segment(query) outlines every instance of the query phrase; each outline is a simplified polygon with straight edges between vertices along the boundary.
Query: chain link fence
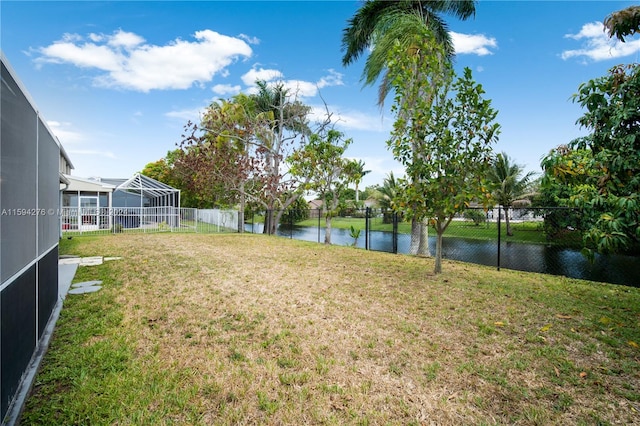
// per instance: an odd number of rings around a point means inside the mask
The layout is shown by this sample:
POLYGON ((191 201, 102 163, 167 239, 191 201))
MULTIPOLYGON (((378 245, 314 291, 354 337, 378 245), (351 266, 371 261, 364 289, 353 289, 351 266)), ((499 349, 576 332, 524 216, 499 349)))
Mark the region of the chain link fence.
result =
MULTIPOLYGON (((470 208, 452 220, 443 236, 443 258, 501 268, 564 276, 640 287, 640 255, 596 255, 593 264, 582 254, 582 231, 585 226, 583 214, 578 210, 567 208, 516 208, 504 209, 500 207, 494 209, 470 208)), ((411 249, 411 222, 400 214, 389 210, 368 208, 345 210, 331 217, 330 243, 392 253, 416 254, 411 249)), ((326 218, 322 210, 291 210, 284 212, 276 233, 283 237, 324 243, 328 228, 326 218)), ((245 218, 245 232, 264 233, 263 219, 265 215, 263 211, 246 213, 245 218)), ((436 237, 432 226, 428 226, 428 248, 420 253, 428 256, 434 254, 436 237)))
MULTIPOLYGON (((596 255, 593 263, 582 254, 582 231, 585 227, 585 219, 579 210, 564 208, 521 208, 484 210, 480 208, 470 208, 452 220, 443 237, 443 258, 495 267, 571 277, 640 287, 640 258, 639 254, 596 255)), ((264 233, 265 211, 245 212, 245 223, 240 225, 238 211, 234 210, 157 207, 126 207, 128 208, 94 209, 64 208, 59 212, 62 236, 74 236, 119 233, 191 232, 196 233, 231 233, 241 231, 255 233, 264 233)), ((411 221, 401 214, 389 210, 368 208, 364 209, 346 209, 331 217, 330 228, 323 211, 314 209, 283 211, 276 233, 283 237, 321 243, 330 235, 330 243, 392 253, 416 254, 417 241, 412 251, 411 236, 411 221)), ((428 256, 435 254, 436 235, 432 227, 427 225, 428 243, 419 254, 428 256)))

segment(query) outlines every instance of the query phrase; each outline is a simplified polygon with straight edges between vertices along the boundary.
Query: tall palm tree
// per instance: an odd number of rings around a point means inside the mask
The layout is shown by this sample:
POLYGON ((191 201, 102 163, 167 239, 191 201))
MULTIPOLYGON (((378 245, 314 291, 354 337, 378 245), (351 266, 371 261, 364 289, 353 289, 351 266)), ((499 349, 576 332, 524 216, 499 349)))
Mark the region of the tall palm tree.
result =
POLYGON ((391 210, 395 207, 396 200, 401 190, 401 186, 394 176, 393 172, 389 172, 384 179, 382 186, 378 186, 376 191, 372 196, 377 200, 378 204, 383 211, 391 210))
MULTIPOLYGON (((455 52, 453 44, 445 22, 439 14, 450 14, 463 20, 475 15, 475 0, 367 0, 364 4, 348 22, 348 26, 343 30, 342 47, 344 52, 343 65, 347 66, 359 58, 366 50, 371 50, 363 71, 362 79, 365 85, 372 85, 385 72, 379 88, 378 104, 382 105, 387 95, 391 90, 391 79, 389 75, 387 65, 392 51, 398 43, 409 54, 432 55, 434 52, 422 52, 414 47, 414 37, 429 33, 442 48, 445 57, 441 58, 443 67, 451 62, 455 52)), ((428 255, 428 228, 425 220, 421 222, 416 218, 412 218, 412 227, 410 253, 428 255)), ((405 104, 402 109, 411 110, 411 104, 405 104)), ((420 75, 414 75, 415 80, 420 80, 420 75)), ((416 148, 413 155, 420 155, 416 148)))
POLYGON ((514 204, 519 199, 524 196, 531 178, 534 176, 535 172, 528 172, 523 176, 524 169, 521 165, 515 164, 509 156, 504 152, 497 155, 493 163, 488 176, 489 180, 494 186, 493 195, 495 199, 505 210, 505 218, 508 236, 512 236, 513 234, 510 224, 509 217, 509 210, 514 204))
MULTIPOLYGON (((344 53, 342 61, 345 67, 355 62, 367 49, 371 51, 363 72, 362 78, 365 85, 372 85, 379 78, 386 66, 392 44, 383 41, 383 36, 392 35, 386 40, 407 40, 413 35, 422 33, 422 29, 406 27, 406 16, 418 16, 422 22, 433 35, 437 43, 443 47, 448 61, 451 61, 455 53, 453 44, 445 21, 441 18, 440 14, 450 14, 462 20, 466 20, 475 14, 475 0, 368 0, 364 4, 348 22, 348 26, 343 30, 342 47, 344 53)), ((382 104, 390 89, 390 82, 386 73, 380 86, 378 103, 382 104)))
POLYGON ((352 173, 354 177, 355 191, 355 198, 356 206, 359 202, 359 186, 364 176, 371 172, 371 170, 364 170, 365 164, 361 159, 350 163, 352 168, 353 168, 352 173))

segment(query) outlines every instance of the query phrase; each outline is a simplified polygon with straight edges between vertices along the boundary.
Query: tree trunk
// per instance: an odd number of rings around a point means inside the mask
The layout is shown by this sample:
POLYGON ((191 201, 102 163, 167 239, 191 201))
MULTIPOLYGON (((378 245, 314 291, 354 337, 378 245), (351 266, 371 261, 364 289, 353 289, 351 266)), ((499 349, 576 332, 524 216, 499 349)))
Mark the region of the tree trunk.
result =
POLYGON ((416 218, 412 218, 411 227, 411 237, 409 251, 409 255, 417 255, 418 253, 421 232, 420 227, 420 222, 416 218))
POLYGON ((244 191, 244 183, 245 182, 241 183, 240 200, 240 202, 238 216, 238 233, 244 233, 244 217, 245 212, 246 202, 244 191))
POLYGON ((359 189, 357 183, 355 186, 355 198, 356 208, 358 207, 359 199, 359 189))
POLYGON ((442 228, 441 224, 438 223, 436 226, 436 250, 435 259, 434 274, 438 274, 442 272, 442 238, 444 231, 442 228))
POLYGON ((325 233, 324 244, 330 245, 331 243, 331 215, 327 213, 325 213, 325 233))
POLYGON ((505 216, 506 228, 507 236, 513 236, 513 235, 510 224, 509 215, 509 208, 505 208, 504 210, 505 212, 505 216))
POLYGON ((271 235, 275 234, 274 219, 274 213, 273 209, 267 209, 265 213, 263 234, 264 233, 270 235, 271 235))
POLYGON ((422 256, 431 257, 430 248, 429 250, 428 232, 429 228, 428 227, 428 219, 425 219, 420 222, 420 234, 419 245, 418 249, 417 254, 422 256))

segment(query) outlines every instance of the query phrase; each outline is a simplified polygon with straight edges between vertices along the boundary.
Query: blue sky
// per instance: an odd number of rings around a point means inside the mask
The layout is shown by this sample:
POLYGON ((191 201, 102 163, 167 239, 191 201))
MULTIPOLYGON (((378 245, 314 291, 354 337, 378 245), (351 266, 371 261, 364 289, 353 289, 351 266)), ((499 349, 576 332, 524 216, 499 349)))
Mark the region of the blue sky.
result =
MULTIPOLYGON (((390 97, 384 110, 376 105, 377 87, 363 88, 360 80, 364 58, 345 69, 341 64, 341 35, 347 21, 361 5, 356 1, 327 1, 101 2, 87 1, 59 2, 1 1, 0 6, 0 46, 44 117, 71 157, 77 176, 128 177, 177 147, 186 120, 197 121, 200 114, 213 100, 252 90, 256 78, 279 80, 298 90, 303 102, 322 110, 320 94, 339 121, 339 129, 354 140, 346 155, 364 161, 371 173, 364 178, 363 186, 381 183, 388 172, 403 173, 385 146, 394 118, 389 114, 390 97)), ((475 18, 462 22, 446 16, 457 49, 456 68, 470 67, 496 109, 503 130, 495 150, 505 152, 528 170, 540 171, 540 159, 551 149, 586 133, 574 124, 583 111, 569 99, 581 83, 603 75, 615 64, 639 61, 640 41, 637 36, 622 44, 605 36, 601 22, 609 13, 633 5, 630 1, 479 1, 475 18)))

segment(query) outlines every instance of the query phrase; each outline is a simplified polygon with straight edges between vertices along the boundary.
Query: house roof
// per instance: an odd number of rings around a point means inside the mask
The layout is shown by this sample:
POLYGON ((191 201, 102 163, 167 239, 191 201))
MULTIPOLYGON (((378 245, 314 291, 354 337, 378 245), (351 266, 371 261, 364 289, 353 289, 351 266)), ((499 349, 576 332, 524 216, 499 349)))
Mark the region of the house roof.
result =
POLYGON ((317 209, 322 207, 323 203, 323 201, 318 199, 314 200, 312 200, 308 201, 308 204, 309 208, 313 209, 317 209))
MULTIPOLYGON (((117 191, 123 191, 151 198, 155 198, 168 195, 179 193, 180 190, 146 176, 139 173, 136 173, 133 177, 119 184, 116 188, 117 191)), ((115 179, 111 179, 111 181, 115 181, 115 179)))
POLYGON ((69 181, 69 186, 65 191, 85 191, 108 192, 113 192, 116 187, 112 185, 95 180, 82 178, 65 174, 60 175, 69 181))

